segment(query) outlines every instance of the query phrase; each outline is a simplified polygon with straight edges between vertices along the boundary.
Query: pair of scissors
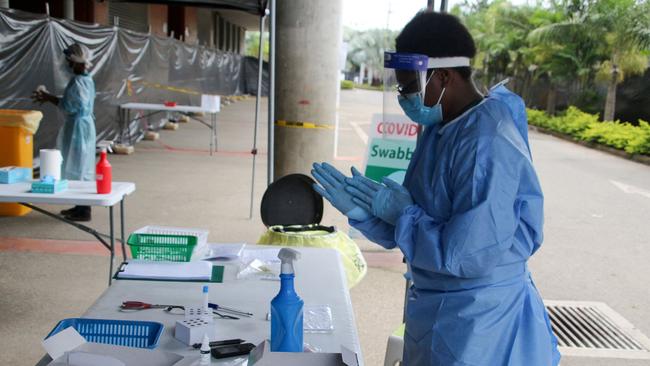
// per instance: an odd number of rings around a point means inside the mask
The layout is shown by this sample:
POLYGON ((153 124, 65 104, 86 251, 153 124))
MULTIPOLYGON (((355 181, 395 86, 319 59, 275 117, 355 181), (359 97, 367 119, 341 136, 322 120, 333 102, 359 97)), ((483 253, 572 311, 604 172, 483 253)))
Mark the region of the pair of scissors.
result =
POLYGON ((184 310, 184 306, 176 305, 167 305, 153 304, 137 301, 124 301, 120 307, 121 311, 136 311, 150 309, 165 309, 165 311, 169 312, 174 309, 184 310))
POLYGON ((214 310, 212 311, 216 311, 218 310, 224 312, 230 313, 235 315, 247 317, 251 317, 254 315, 251 313, 235 309, 222 306, 217 304, 211 303, 209 303, 208 306, 210 308, 214 310))
POLYGON ((213 310, 213 314, 218 316, 219 318, 224 319, 238 320, 241 318, 230 315, 223 314, 213 310))

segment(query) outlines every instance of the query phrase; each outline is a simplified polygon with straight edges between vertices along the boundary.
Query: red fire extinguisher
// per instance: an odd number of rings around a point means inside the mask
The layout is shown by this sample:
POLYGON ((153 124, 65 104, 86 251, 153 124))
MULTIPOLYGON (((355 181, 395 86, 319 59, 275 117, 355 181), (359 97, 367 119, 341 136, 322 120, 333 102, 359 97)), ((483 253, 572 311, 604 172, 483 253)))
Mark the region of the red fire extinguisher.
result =
POLYGON ((101 151, 100 159, 96 167, 96 174, 97 194, 107 194, 111 192, 112 180, 112 168, 107 158, 107 153, 105 149, 101 151))

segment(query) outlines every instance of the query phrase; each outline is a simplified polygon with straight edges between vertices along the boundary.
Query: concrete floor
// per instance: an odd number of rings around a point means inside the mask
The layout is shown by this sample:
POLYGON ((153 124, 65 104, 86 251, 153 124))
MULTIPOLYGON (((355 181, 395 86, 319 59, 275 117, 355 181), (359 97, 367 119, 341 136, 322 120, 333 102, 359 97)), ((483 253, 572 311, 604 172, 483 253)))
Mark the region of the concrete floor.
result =
MULTIPOLYGON (((637 188, 636 192, 650 191, 650 168, 547 136, 531 133, 530 138, 536 164, 546 196, 546 238, 544 246, 531 260, 531 268, 544 299, 604 301, 646 334, 650 334, 650 295, 645 278, 650 274, 648 259, 650 200, 644 194, 626 193, 610 181, 617 181, 637 188)), ((255 242, 264 229, 259 216, 259 202, 266 184, 266 128, 262 125, 256 170, 254 218, 248 220, 252 161, 250 156, 254 100, 250 99, 227 106, 219 116, 219 152, 213 156, 208 155, 208 129, 197 123, 181 124, 179 131, 161 131, 161 141, 137 143, 135 155, 110 157, 115 180, 136 181, 137 191, 126 200, 127 233, 148 224, 209 228, 211 242, 255 242)), ((80 315, 105 288, 108 270, 107 259, 88 235, 37 213, 18 218, 0 218, 0 365, 33 365, 43 353, 39 342, 60 319, 80 315), (88 251, 62 250, 57 253, 45 253, 38 245, 17 250, 16 238, 82 240, 76 247, 87 246, 88 251)), ((370 265, 368 275, 351 293, 366 365, 382 365, 388 335, 401 323, 404 285, 399 253, 386 251, 366 240, 358 241, 370 265)), ((365 148, 362 131, 368 128, 372 114, 381 110, 381 93, 353 90, 342 92, 338 157, 333 163, 341 169, 362 165, 365 148)), ((562 365, 649 365, 649 361, 572 358, 563 359, 562 365)), ((347 231, 348 225, 342 216, 327 204, 323 222, 347 231)), ((92 226, 106 232, 108 225, 107 209, 94 209, 92 226)), ((62 207, 45 207, 56 211, 62 207)))

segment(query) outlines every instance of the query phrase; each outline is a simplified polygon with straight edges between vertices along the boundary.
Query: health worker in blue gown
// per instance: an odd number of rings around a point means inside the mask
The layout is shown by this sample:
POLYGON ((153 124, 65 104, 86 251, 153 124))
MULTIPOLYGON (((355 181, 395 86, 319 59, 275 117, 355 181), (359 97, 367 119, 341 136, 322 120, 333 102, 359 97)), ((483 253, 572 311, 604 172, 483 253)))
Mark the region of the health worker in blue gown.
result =
MULTIPOLYGON (((40 87, 33 93, 32 98, 38 102, 49 102, 58 106, 64 116, 64 123, 57 139, 57 147, 61 152, 63 158, 61 179, 84 181, 91 181, 95 179, 96 134, 94 113, 95 87, 94 81, 87 71, 92 66, 90 50, 84 45, 74 42, 63 51, 70 70, 73 74, 65 89, 63 96, 59 97, 47 92, 44 87, 40 87)), ((91 210, 90 206, 77 206, 60 212, 66 218, 73 221, 91 221, 91 210)))
POLYGON ((380 184, 367 178, 353 168, 351 177, 347 177, 327 163, 315 164, 312 173, 319 183, 314 188, 349 218, 349 222, 369 239, 388 249, 399 248, 406 259, 412 283, 408 293, 403 361, 406 366, 557 366, 560 358, 547 314, 526 262, 541 247, 543 236, 543 194, 534 167, 528 142, 526 110, 522 99, 501 85, 492 88, 487 95, 480 94, 473 82, 470 61, 476 54, 475 44, 468 30, 452 15, 422 11, 410 21, 396 39, 397 53, 385 57, 393 61, 400 55, 425 55, 426 63, 423 87, 418 91, 416 79, 402 70, 395 70, 399 84, 398 101, 406 116, 425 127, 402 185, 385 178, 380 184))

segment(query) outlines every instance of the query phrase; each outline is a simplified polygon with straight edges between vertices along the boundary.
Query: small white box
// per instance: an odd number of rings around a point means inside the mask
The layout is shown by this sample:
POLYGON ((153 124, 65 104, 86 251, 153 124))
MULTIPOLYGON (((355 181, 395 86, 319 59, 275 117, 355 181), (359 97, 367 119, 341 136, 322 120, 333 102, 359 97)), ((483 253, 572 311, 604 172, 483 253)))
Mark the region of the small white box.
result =
POLYGON ((197 343, 201 343, 205 334, 207 334, 210 341, 214 341, 216 338, 216 323, 199 318, 177 320, 175 327, 175 338, 180 341, 190 346, 197 343))

